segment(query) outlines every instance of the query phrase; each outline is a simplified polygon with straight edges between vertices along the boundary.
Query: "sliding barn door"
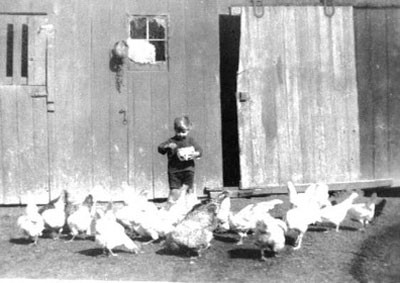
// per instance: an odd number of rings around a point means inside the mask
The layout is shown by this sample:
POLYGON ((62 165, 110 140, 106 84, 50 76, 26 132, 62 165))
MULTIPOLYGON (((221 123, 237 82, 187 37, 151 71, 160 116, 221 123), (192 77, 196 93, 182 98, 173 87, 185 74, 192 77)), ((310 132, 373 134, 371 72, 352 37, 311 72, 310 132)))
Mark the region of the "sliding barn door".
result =
POLYGON ((0 203, 7 204, 24 203, 26 195, 34 196, 37 203, 47 203, 49 199, 49 155, 47 109, 47 90, 46 86, 47 78, 46 70, 47 62, 47 31, 40 29, 47 23, 44 16, 34 15, 0 15, 0 203))
POLYGON ((270 185, 284 184, 289 180, 299 183, 316 182, 320 181, 333 182, 356 180, 359 176, 359 135, 353 23, 353 11, 351 7, 336 7, 334 17, 327 17, 322 7, 265 7, 264 15, 260 18, 255 16, 251 7, 246 7, 241 10, 241 35, 239 67, 237 78, 238 82, 238 95, 237 99, 239 131, 241 183, 242 188, 270 185))

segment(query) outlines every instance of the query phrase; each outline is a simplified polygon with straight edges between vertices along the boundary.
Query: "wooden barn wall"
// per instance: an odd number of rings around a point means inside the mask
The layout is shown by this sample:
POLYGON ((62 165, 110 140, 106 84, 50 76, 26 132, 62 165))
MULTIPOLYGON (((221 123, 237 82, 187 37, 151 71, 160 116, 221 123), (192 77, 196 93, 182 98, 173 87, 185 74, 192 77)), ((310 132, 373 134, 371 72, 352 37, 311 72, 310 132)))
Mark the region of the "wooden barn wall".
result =
MULTIPOLYGON (((80 198, 90 191, 99 192, 101 197, 108 199, 120 199, 123 193, 122 182, 128 182, 137 190, 146 189, 151 197, 166 197, 168 193, 167 171, 167 158, 157 153, 157 145, 174 134, 172 125, 174 117, 184 114, 189 115, 195 125, 192 133, 204 150, 204 157, 197 161, 195 182, 198 194, 202 194, 204 187, 222 186, 222 172, 220 126, 218 21, 216 2, 192 0, 148 1, 71 0, 41 1, 11 1, 1 1, 0 13, 45 13, 54 27, 54 80, 49 89, 53 90, 50 97, 54 100, 54 113, 48 114, 49 120, 50 198, 56 197, 62 189, 68 189, 74 197, 80 198), (110 52, 115 42, 128 38, 128 15, 168 15, 168 69, 164 71, 152 71, 132 69, 127 65, 123 66, 123 90, 119 93, 115 86, 115 74, 110 67, 110 52), (124 125, 121 110, 125 110, 128 124, 124 125)), ((3 177, 0 189, 7 194, 3 177)), ((1 203, 10 203, 6 196, 1 203)))
POLYGON ((352 11, 352 7, 339 7, 332 18, 326 17, 322 7, 266 7, 264 15, 261 19, 255 18, 253 7, 242 8, 241 45, 241 52, 238 75, 238 92, 249 93, 249 101, 238 101, 238 117, 240 129, 241 159, 242 184, 244 188, 284 184, 289 180, 299 183, 357 181, 359 177, 359 143, 358 116, 352 11))
POLYGON ((366 179, 387 178, 393 178, 395 186, 400 184, 400 115, 398 110, 400 105, 400 8, 395 9, 355 9, 356 49, 357 56, 359 116, 361 148, 361 176, 366 179))
MULTIPOLYGON (((337 0, 334 5, 347 5, 354 6, 354 23, 356 39, 357 81, 359 112, 360 148, 360 163, 361 179, 393 178, 394 186, 400 186, 400 156, 399 133, 400 117, 398 113, 400 86, 398 80, 400 69, 400 27, 399 2, 395 0, 376 1, 372 0, 337 0)), ((314 0, 264 0, 263 5, 306 6, 320 6, 322 1, 314 0)), ((231 7, 252 5, 250 1, 242 0, 218 0, 218 14, 229 15, 231 7)))

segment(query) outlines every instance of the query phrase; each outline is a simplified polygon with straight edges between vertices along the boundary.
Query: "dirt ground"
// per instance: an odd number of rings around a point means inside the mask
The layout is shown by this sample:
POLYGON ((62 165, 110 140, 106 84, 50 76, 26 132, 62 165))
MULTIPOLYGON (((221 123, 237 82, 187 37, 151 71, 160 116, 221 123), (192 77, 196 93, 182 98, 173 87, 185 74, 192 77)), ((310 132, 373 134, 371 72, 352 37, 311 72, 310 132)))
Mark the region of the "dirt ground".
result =
MULTIPOLYGON (((294 251, 288 244, 284 251, 275 257, 269 256, 265 262, 260 261, 260 251, 254 246, 252 235, 245 239, 244 246, 235 245, 239 237, 232 233, 215 234, 211 247, 199 258, 193 260, 185 254, 172 254, 164 251, 160 243, 142 246, 143 253, 135 255, 122 249, 116 250, 118 257, 104 256, 101 249, 92 239, 80 239, 68 243, 66 234, 64 239, 54 240, 47 238, 40 238, 37 246, 30 245, 22 236, 16 225, 17 217, 23 213, 24 207, 0 207, 0 279, 12 278, 37 279, 90 280, 210 282, 400 282, 400 198, 396 196, 379 194, 380 199, 387 201, 381 214, 364 232, 357 230, 361 225, 346 218, 338 233, 328 227, 319 225, 311 227, 304 237, 302 248, 294 251)), ((284 199, 284 204, 272 211, 273 216, 282 217, 288 208, 288 199, 285 195, 232 200, 232 209, 236 211, 248 204, 274 198, 284 199)))

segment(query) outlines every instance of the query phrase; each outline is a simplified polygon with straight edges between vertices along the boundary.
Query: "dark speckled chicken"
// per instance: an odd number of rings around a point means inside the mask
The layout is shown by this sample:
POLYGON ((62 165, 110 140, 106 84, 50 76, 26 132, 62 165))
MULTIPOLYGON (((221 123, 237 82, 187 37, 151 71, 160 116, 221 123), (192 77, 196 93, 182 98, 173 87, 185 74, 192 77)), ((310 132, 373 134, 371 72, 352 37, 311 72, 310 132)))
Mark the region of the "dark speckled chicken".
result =
POLYGON ((181 222, 178 223, 174 230, 167 235, 166 242, 166 248, 172 250, 184 250, 193 252, 200 256, 202 252, 210 246, 210 243, 213 238, 213 231, 216 226, 216 215, 218 211, 220 203, 220 199, 203 204, 199 204, 193 207, 181 222))

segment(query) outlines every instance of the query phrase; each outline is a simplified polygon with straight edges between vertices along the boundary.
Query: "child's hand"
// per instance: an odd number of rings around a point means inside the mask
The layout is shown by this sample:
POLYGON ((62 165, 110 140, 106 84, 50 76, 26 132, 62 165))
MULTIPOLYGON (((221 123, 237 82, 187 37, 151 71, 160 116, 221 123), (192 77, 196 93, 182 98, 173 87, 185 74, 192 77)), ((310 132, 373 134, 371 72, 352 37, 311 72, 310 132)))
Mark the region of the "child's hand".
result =
POLYGON ((188 160, 192 160, 198 157, 199 156, 199 152, 196 151, 188 155, 188 160))

